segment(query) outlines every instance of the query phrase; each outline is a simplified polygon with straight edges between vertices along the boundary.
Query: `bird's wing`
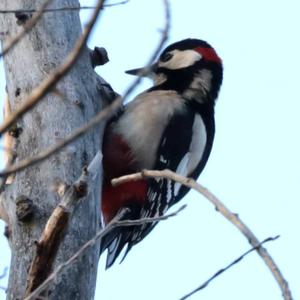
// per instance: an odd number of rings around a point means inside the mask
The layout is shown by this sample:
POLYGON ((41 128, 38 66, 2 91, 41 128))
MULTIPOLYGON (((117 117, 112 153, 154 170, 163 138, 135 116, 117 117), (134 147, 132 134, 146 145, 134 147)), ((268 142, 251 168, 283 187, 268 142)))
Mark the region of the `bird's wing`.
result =
MULTIPOLYGON (((207 152, 207 136, 206 127, 200 114, 196 114, 193 110, 188 109, 183 113, 175 114, 171 119, 162 136, 157 153, 157 159, 153 169, 158 170, 169 169, 184 176, 190 176, 194 175, 198 176, 203 168, 208 157, 207 152)), ((164 178, 148 180, 147 200, 141 211, 140 218, 162 216, 169 208, 184 197, 188 190, 180 184, 164 178)), ((127 253, 132 246, 139 242, 153 229, 157 222, 136 226, 132 232, 131 239, 128 244, 127 253)))
MULTIPOLYGON (((187 108, 183 113, 177 113, 172 117, 161 138, 157 152, 157 158, 153 169, 158 170, 169 169, 184 176, 191 176, 195 178, 198 176, 204 167, 210 153, 212 141, 207 132, 207 127, 202 116, 187 108)), ((132 212, 128 214, 122 219, 131 219, 148 218, 162 216, 170 207, 183 198, 188 191, 188 189, 180 184, 167 179, 150 179, 147 179, 147 191, 146 200, 143 206, 137 210, 136 207, 132 207, 132 212)), ((117 228, 104 240, 102 249, 108 248, 107 264, 107 268, 112 265, 126 244, 127 248, 123 258, 123 260, 132 247, 143 239, 155 226, 158 222, 154 222, 132 227, 117 228)))

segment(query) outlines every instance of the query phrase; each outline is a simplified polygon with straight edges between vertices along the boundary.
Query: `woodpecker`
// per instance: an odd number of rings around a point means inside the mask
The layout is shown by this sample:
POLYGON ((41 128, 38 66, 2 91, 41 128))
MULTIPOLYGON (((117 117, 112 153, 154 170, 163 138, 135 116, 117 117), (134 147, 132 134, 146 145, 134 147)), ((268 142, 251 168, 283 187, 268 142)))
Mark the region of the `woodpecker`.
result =
MULTIPOLYGON (((153 169, 158 170, 169 169, 182 175, 197 179, 206 164, 212 148, 215 130, 214 107, 222 81, 223 73, 222 61, 213 48, 206 41, 195 39, 186 39, 170 45, 162 53, 156 63, 151 66, 146 75, 152 79, 154 83, 153 87, 140 94, 128 104, 124 106, 117 116, 113 117, 105 129, 103 143, 103 164, 104 174, 101 205, 104 224, 108 224, 122 208, 129 208, 122 219, 135 219, 160 216, 187 194, 188 188, 166 179, 144 179, 134 182, 125 183, 115 187, 110 184, 112 179, 146 169, 153 169)), ((101 242, 101 252, 108 250, 106 265, 107 269, 113 264, 123 248, 127 247, 124 257, 132 247, 143 239, 153 228, 157 222, 138 226, 116 228, 103 238, 101 242)), ((143 73, 143 68, 127 71, 128 74, 137 75, 143 73)))

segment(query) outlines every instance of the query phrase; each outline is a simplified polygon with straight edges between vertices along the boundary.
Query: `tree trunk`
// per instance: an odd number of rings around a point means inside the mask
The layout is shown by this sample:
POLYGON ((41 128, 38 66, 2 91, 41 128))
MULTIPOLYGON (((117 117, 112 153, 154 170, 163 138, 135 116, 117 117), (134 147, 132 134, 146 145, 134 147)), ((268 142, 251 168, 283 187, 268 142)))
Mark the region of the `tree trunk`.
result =
MULTIPOLYGON (((83 167, 89 163, 100 148, 101 138, 101 129, 91 131, 63 150, 40 164, 17 173, 12 184, 6 187, 4 195, 4 206, 9 217, 12 232, 10 240, 12 254, 7 299, 23 299, 26 286, 27 273, 36 250, 35 241, 39 240, 47 220, 60 199, 52 187, 58 181, 73 183, 80 175, 83 167), (29 199, 33 202, 34 214, 31 220, 18 220, 16 214, 16 202, 21 197, 29 199)), ((100 97, 97 91, 95 74, 92 68, 88 51, 85 49, 76 64, 64 79, 57 84, 55 93, 50 93, 32 110, 17 122, 17 127, 23 130, 16 141, 17 161, 35 154, 62 139, 69 133, 83 124, 100 109, 100 97)), ((60 65, 71 50, 81 33, 81 27, 78 11, 47 12, 30 33, 25 36, 4 58, 4 62, 8 94, 12 111, 20 105, 31 91, 36 86, 56 67, 60 65)), ((50 286, 50 299, 92 299, 94 295, 98 260, 99 249, 96 244, 82 256, 50 286)), ((54 267, 65 261, 87 241, 94 236, 99 227, 99 181, 95 188, 97 193, 91 193, 77 206, 57 255, 54 267)), ((15 14, 1 14, 0 19, 0 36, 3 44, 22 29, 22 19, 17 20, 15 14)), ((34 0, 1 0, 0 9, 38 9, 44 1, 34 0)), ((52 2, 51 7, 79 6, 78 0, 58 0, 52 2)))

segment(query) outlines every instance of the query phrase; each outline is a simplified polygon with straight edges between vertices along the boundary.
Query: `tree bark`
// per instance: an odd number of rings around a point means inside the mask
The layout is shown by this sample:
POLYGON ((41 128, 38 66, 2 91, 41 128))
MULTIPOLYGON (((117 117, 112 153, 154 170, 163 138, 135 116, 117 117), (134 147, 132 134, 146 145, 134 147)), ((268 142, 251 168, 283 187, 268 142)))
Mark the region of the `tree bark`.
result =
MULTIPOLYGON (((10 243, 12 252, 7 299, 20 299, 24 298, 28 270, 36 249, 34 242, 38 240, 50 215, 60 200, 58 195, 51 188, 58 180, 71 184, 80 176, 83 166, 88 165, 101 146, 101 128, 99 127, 84 136, 44 162, 18 173, 15 177, 13 183, 6 187, 2 200, 2 204, 8 216, 11 229, 10 243), (33 213, 29 219, 18 219, 16 204, 20 198, 31 200, 33 213)), ((19 120, 16 125, 23 130, 16 141, 17 161, 35 154, 62 139, 69 133, 83 124, 101 108, 101 101, 97 88, 97 80, 90 61, 88 50, 85 49, 77 62, 67 76, 56 85, 57 92, 49 94, 32 110, 19 120)), ((29 34, 24 37, 4 58, 6 80, 10 104, 12 111, 24 101, 32 89, 36 86, 56 67, 60 65, 71 50, 81 33, 81 28, 78 10, 77 11, 47 12, 29 34)), ((65 261, 87 241, 94 236, 99 228, 99 204, 100 182, 93 187, 88 187, 95 189, 77 206, 54 263, 54 267, 65 261)), ((50 286, 50 299, 93 299, 95 287, 99 250, 99 246, 95 245, 50 286)), ((22 29, 22 21, 17 19, 15 14, 0 15, 0 37, 3 44, 12 36, 22 29)), ((1 9, 38 9, 44 1, 36 0, 2 0, 0 4, 1 9)), ((78 0, 58 0, 52 2, 51 7, 79 6, 78 0)))

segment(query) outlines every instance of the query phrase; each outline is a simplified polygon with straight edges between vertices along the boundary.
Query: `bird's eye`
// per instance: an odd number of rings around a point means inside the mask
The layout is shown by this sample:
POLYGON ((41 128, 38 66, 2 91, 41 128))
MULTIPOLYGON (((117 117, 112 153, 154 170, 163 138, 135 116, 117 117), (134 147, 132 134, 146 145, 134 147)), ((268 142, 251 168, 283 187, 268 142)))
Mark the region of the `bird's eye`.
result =
POLYGON ((173 54, 169 53, 165 53, 162 57, 161 55, 160 61, 162 62, 166 62, 170 60, 173 56, 173 54))

